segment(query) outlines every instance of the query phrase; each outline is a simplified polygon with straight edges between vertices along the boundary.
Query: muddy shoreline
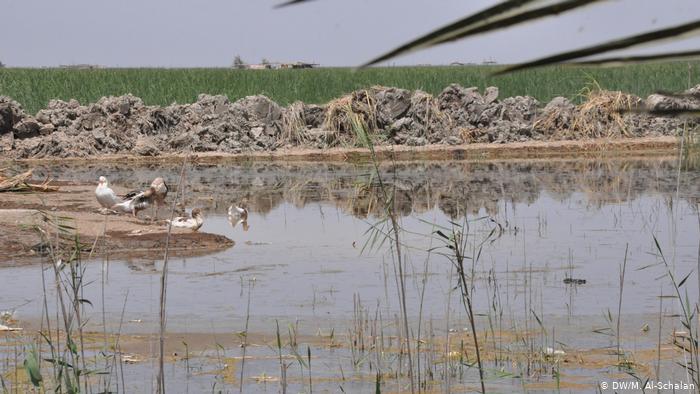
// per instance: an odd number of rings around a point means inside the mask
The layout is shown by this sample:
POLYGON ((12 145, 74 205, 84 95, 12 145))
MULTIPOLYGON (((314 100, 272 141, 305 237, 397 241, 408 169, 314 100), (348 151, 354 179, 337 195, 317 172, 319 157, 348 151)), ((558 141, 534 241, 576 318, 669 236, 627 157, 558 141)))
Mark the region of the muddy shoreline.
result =
MULTIPOLYGON (((647 156, 666 156, 676 153, 680 147, 679 137, 662 136, 624 139, 599 138, 574 141, 536 141, 501 144, 478 143, 453 146, 437 145, 429 145, 420 147, 400 146, 381 146, 374 148, 378 159, 385 160, 409 161, 418 160, 467 160, 476 161, 503 160, 556 159, 622 157, 641 155, 647 156)), ((177 153, 150 157, 127 154, 103 154, 85 157, 55 158, 28 158, 20 159, 0 158, 0 163, 28 163, 32 164, 71 163, 80 163, 97 159, 106 163, 117 163, 126 161, 134 163, 170 163, 187 158, 193 162, 210 163, 232 163, 262 161, 290 161, 365 162, 371 160, 371 150, 363 148, 331 148, 323 150, 295 148, 266 152, 230 153, 217 152, 177 153)))
MULTIPOLYGON (((60 185, 58 191, 41 193, 5 193, 1 195, 3 203, 0 212, 0 225, 6 229, 0 235, 0 249, 3 253, 0 262, 4 266, 38 262, 47 252, 47 246, 40 235, 40 229, 50 233, 54 227, 48 222, 71 226, 78 237, 84 257, 102 257, 132 259, 163 259, 168 234, 163 211, 157 219, 152 221, 148 218, 133 218, 127 215, 102 215, 94 196, 94 186, 62 182, 56 182, 60 185)), ((169 243, 170 256, 198 256, 226 249, 234 245, 233 241, 222 235, 191 231, 186 229, 173 228, 169 243)), ((115 187, 115 191, 120 192, 126 191, 115 187)))

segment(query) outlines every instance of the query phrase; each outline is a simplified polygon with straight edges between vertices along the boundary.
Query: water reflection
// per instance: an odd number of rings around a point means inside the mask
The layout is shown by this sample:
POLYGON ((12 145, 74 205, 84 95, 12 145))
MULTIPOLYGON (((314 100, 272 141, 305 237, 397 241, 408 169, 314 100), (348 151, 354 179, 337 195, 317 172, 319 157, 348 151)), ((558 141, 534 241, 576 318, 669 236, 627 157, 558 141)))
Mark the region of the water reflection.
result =
MULTIPOLYGON (((700 195, 700 173, 696 171, 683 172, 679 180, 675 158, 664 160, 546 160, 523 162, 433 162, 399 163, 380 167, 382 178, 393 194, 397 212, 404 216, 423 213, 437 208, 453 219, 480 212, 495 216, 501 213, 504 201, 508 207, 519 203, 532 204, 544 193, 561 202, 578 192, 583 193, 589 206, 594 209, 635 199, 642 194, 660 194, 668 204, 677 189, 684 191, 680 196, 694 206, 700 195)), ((188 203, 204 205, 210 213, 225 213, 230 205, 245 200, 251 212, 266 215, 284 202, 299 208, 318 203, 332 204, 348 214, 361 218, 378 214, 381 208, 377 180, 372 174, 372 166, 338 163, 282 163, 274 162, 238 165, 222 164, 194 164, 186 175, 188 203)), ((136 168, 117 165, 88 164, 77 166, 48 165, 37 168, 37 176, 51 175, 65 180, 90 181, 103 174, 108 175, 113 184, 130 188, 146 183, 155 176, 161 175, 173 183, 178 177, 179 167, 156 165, 136 168)))

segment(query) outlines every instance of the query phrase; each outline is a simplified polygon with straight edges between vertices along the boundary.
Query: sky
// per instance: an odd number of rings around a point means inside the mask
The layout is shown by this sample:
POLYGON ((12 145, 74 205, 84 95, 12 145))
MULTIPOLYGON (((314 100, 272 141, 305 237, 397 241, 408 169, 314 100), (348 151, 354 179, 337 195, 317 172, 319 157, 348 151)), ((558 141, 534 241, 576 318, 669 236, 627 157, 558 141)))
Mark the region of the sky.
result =
MULTIPOLYGON (((267 0, 145 0, 96 1, 92 0, 0 0, 5 17, 0 25, 0 61, 11 67, 38 67, 68 64, 93 64, 111 67, 229 67, 237 54, 247 63, 259 63, 263 57, 273 62, 301 61, 318 63, 324 66, 356 66, 417 36, 496 3, 492 0, 319 0, 293 7, 273 9, 277 1, 267 0)), ((697 18, 700 13, 700 0, 609 0, 573 13, 413 53, 390 60, 385 65, 446 64, 453 62, 482 62, 515 63, 562 51, 602 42, 612 36, 624 36, 651 29, 673 26, 697 18)), ((680 41, 629 51, 633 53, 652 53, 663 50, 700 47, 700 36, 695 35, 680 41)))

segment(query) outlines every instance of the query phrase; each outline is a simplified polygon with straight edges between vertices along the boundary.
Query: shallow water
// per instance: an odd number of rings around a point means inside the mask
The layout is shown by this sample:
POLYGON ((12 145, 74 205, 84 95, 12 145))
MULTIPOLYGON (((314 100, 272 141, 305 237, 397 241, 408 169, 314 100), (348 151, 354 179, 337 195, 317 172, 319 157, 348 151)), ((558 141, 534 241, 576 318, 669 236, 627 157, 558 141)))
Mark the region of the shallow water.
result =
MULTIPOLYGON (((673 290, 660 262, 654 236, 678 279, 697 268, 700 235, 697 202, 700 197, 700 170, 679 171, 673 160, 661 160, 551 161, 487 163, 445 162, 399 164, 397 170, 382 167, 382 178, 395 192, 408 262, 407 303, 412 326, 416 326, 419 314, 441 334, 448 327, 460 332, 467 324, 455 287, 457 279, 439 238, 428 236, 440 226, 451 228, 451 222, 469 224, 469 255, 480 256, 474 265, 476 311, 487 315, 497 297, 502 316, 508 322, 531 321, 534 313, 549 327, 556 327, 556 340, 578 348, 609 346, 609 338, 590 333, 605 324, 604 313, 618 311, 619 269, 627 256, 622 330, 637 347, 654 347, 656 336, 638 336, 641 325, 656 327, 660 296, 673 290), (562 283, 567 276, 586 280, 585 284, 573 286, 562 283), (481 246, 477 246, 494 230, 497 235, 481 246)), ((168 331, 226 334, 243 330, 250 288, 250 332, 274 333, 276 322, 297 324, 301 333, 344 332, 353 324, 358 298, 366 314, 381 313, 389 321, 399 312, 394 261, 386 246, 364 249, 370 227, 379 221, 378 190, 370 166, 343 164, 270 163, 194 165, 187 172, 188 206, 205 208, 206 222, 200 231, 223 234, 236 241, 234 248, 204 257, 170 259, 168 282, 168 331), (247 231, 240 225, 232 227, 225 213, 229 204, 247 198, 250 208, 247 231)), ((102 259, 87 264, 84 297, 92 302, 89 327, 101 332, 103 317, 110 332, 117 332, 124 309, 122 333, 157 333, 161 261, 106 261, 102 259)), ((0 310, 17 307, 16 318, 36 322, 42 311, 42 280, 39 266, 0 267, 0 310)), ((179 168, 92 166, 52 166, 37 169, 60 179, 91 182, 101 174, 125 188, 141 187, 158 174, 175 184, 179 168)), ((698 294, 697 276, 692 275, 683 288, 691 295, 698 294)), ((374 383, 370 381, 348 392, 370 391, 374 383)), ((266 373, 278 374, 271 360, 266 373)), ((481 328, 488 326, 486 318, 476 318, 481 328)), ((193 388, 206 387, 209 376, 193 388)), ((253 361, 249 376, 257 374, 253 361)), ((276 382, 266 388, 276 393, 276 382)), ((257 383, 249 391, 262 390, 257 383)), ((672 310, 673 300, 665 308, 672 310)))

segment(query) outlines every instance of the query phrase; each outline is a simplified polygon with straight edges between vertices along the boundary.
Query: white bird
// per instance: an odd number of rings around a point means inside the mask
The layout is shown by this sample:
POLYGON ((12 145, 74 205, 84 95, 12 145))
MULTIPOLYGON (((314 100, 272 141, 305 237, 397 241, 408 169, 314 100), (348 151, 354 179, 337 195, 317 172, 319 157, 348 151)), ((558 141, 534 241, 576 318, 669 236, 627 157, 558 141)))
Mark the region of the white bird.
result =
POLYGON ((111 208, 122 201, 116 194, 109 186, 109 183, 105 176, 100 176, 98 185, 95 191, 95 195, 98 202, 102 207, 104 211, 111 208))
POLYGON ((184 217, 176 217, 172 221, 168 220, 165 221, 169 223, 174 227, 187 228, 196 231, 203 225, 204 219, 199 208, 193 208, 190 218, 184 217))
POLYGON ((232 205, 228 208, 228 216, 231 217, 239 218, 245 220, 247 220, 248 214, 248 212, 246 208, 238 206, 232 205))
POLYGON ((111 209, 126 213, 131 213, 135 217, 137 217, 139 211, 146 209, 149 206, 153 204, 155 194, 155 190, 151 187, 144 192, 130 192, 125 196, 125 200, 112 206, 111 209))
POLYGON ((247 222, 248 216, 248 210, 244 207, 232 205, 228 209, 228 217, 231 224, 232 228, 235 228, 238 224, 242 224, 244 231, 248 231, 249 227, 247 222))

